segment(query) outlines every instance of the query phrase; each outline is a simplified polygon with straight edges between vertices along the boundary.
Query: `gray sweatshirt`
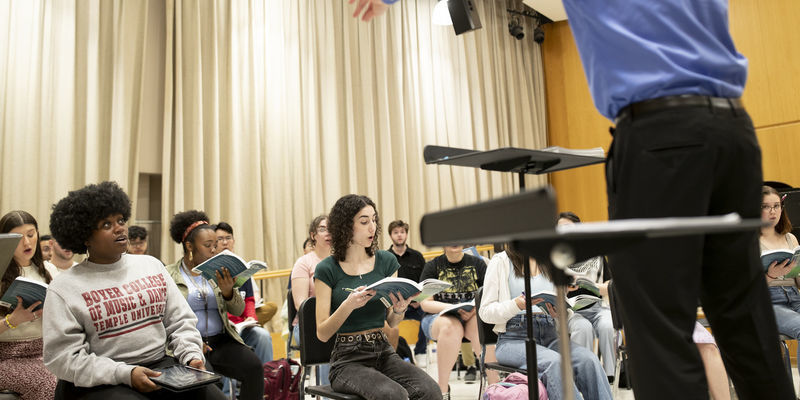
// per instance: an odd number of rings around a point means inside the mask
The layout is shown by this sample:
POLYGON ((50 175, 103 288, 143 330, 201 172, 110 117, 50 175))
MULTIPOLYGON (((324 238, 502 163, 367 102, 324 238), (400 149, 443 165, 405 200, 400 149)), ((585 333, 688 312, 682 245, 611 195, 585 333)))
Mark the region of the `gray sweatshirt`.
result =
POLYGON ((131 372, 135 366, 153 362, 165 357, 165 348, 172 352, 182 365, 193 359, 204 360, 202 353, 202 339, 196 328, 196 317, 161 262, 151 256, 123 254, 118 262, 111 264, 97 264, 85 261, 62 273, 50 284, 44 305, 43 322, 43 336, 44 342, 43 359, 46 367, 60 379, 72 382, 78 387, 91 387, 102 385, 131 384, 131 372))

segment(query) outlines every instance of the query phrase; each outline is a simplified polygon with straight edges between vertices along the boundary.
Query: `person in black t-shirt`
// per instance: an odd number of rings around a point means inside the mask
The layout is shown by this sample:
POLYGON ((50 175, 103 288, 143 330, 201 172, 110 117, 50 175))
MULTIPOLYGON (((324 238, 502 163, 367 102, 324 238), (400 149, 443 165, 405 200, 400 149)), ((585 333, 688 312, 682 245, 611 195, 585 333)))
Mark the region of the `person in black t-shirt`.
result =
MULTIPOLYGON (((395 220, 389 224, 388 229, 392 243, 388 250, 391 253, 396 257, 400 265, 398 272, 398 277, 404 278, 419 282, 422 271, 425 264, 425 260, 421 253, 411 248, 407 244, 407 240, 409 225, 401 220, 395 220)), ((424 313, 420 307, 418 302, 411 302, 405 315, 405 319, 413 319, 421 322, 424 313)), ((426 353, 427 345, 427 339, 422 329, 420 329, 414 351, 415 356, 426 353)))
MULTIPOLYGON (((481 353, 478 335, 477 320, 474 307, 471 311, 458 310, 458 317, 447 315, 439 316, 440 312, 455 304, 473 301, 475 293, 483 284, 487 267, 482 258, 463 253, 463 246, 446 246, 442 255, 430 261, 426 264, 420 277, 421 280, 432 278, 451 283, 453 286, 421 302, 421 307, 427 314, 423 317, 421 325, 426 337, 437 341, 437 365, 439 386, 443 393, 449 393, 448 382, 450 373, 457 359, 462 339, 466 338, 470 341, 473 351, 477 354, 481 353)), ((487 346, 486 361, 495 361, 494 348, 487 346)), ((489 382, 493 383, 499 380, 496 373, 489 371, 489 382)))

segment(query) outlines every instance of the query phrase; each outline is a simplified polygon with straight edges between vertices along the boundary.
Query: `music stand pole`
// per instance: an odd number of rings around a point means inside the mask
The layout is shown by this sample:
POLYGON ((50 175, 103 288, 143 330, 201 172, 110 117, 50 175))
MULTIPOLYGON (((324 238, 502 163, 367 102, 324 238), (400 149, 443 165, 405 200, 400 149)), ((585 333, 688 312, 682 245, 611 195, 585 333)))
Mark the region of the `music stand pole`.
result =
MULTIPOLYGON (((526 319, 526 337, 525 342, 528 385, 528 400, 538 400, 539 396, 538 389, 538 369, 536 343, 534 339, 533 324, 532 320, 531 285, 530 280, 531 276, 530 265, 530 258, 525 255, 523 265, 523 275, 525 291, 525 301, 526 309, 525 313, 526 319)), ((518 172, 520 193, 525 190, 525 176, 527 169, 518 172)), ((573 398, 565 396, 565 400, 573 398)))

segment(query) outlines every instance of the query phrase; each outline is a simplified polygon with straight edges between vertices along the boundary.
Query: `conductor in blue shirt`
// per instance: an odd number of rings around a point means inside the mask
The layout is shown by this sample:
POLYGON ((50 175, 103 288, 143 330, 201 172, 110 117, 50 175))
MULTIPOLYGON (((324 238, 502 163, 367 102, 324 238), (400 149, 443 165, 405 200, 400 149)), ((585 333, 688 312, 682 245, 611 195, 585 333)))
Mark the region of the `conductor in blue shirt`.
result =
MULTIPOLYGON (((606 167, 610 219, 719 215, 736 212, 744 218, 760 218, 761 156, 751 120, 740 99, 747 76, 747 59, 736 50, 728 29, 728 0, 563 0, 597 110, 616 124, 606 167)), ((720 349, 728 372, 740 399, 794 399, 793 389, 781 360, 776 325, 759 259, 756 231, 744 233, 653 240, 611 257, 610 264, 622 310, 635 397, 645 399, 708 399, 708 392, 700 356, 692 342, 692 331, 700 299, 720 349)))

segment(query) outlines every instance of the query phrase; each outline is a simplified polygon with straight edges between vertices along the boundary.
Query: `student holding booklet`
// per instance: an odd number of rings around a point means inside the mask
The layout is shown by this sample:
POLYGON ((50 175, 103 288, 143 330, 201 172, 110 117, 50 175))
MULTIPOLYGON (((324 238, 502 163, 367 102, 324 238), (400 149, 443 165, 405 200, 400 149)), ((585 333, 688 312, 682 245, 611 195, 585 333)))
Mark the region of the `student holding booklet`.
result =
POLYGON ((126 254, 128 245, 127 224, 131 211, 130 199, 115 182, 103 182, 72 191, 55 205, 50 220, 50 229, 57 242, 64 248, 87 257, 83 262, 61 273, 49 286, 44 308, 44 364, 59 378, 55 399, 224 399, 223 394, 214 385, 202 385, 186 392, 178 393, 162 389, 154 382, 163 375, 157 370, 174 366, 204 368, 201 337, 196 328, 196 318, 161 262, 151 256, 126 254))
MULTIPOLYGON (((569 270, 575 275, 575 286, 571 287, 567 295, 567 302, 575 312, 568 322, 571 341, 590 349, 593 348, 595 336, 598 340, 598 345, 604 370, 610 382, 613 382, 616 366, 616 337, 612 319, 610 307, 603 304, 602 297, 608 295, 608 285, 611 275, 604 257, 599 256, 569 266, 569 270)), ((579 217, 574 213, 568 211, 559 213, 557 221, 557 226, 573 225, 581 222, 579 217)))
MULTIPOLYGON (((495 325, 493 330, 498 334, 496 349, 496 358, 499 363, 513 367, 527 369, 525 342, 527 337, 526 324, 523 269, 524 259, 522 255, 511 250, 506 245, 506 251, 494 254, 489 264, 480 306, 480 317, 484 322, 495 325)), ((555 311, 552 305, 541 307, 543 302, 540 300, 532 306, 534 330, 539 377, 547 389, 548 397, 552 400, 563 399, 560 365, 559 343, 556 332, 556 321, 553 315, 555 311)), ((582 346, 570 345, 572 365, 575 379, 573 390, 587 400, 611 400, 612 396, 609 383, 597 357, 592 351, 582 346)), ((531 289, 534 293, 555 292, 554 285, 544 271, 539 270, 535 261, 530 259, 531 289)))
POLYGON ((187 301, 197 317, 197 328, 202 336, 206 358, 215 371, 242 382, 241 395, 242 399, 262 399, 264 394, 263 371, 262 363, 251 348, 246 346, 235 328, 227 317, 228 312, 235 315, 241 315, 245 306, 242 296, 234 289, 235 281, 228 268, 243 262, 236 256, 225 258, 224 266, 213 268, 213 280, 208 279, 195 268, 210 259, 216 254, 217 239, 214 227, 210 225, 208 216, 203 211, 191 210, 176 214, 170 223, 170 236, 177 243, 182 245, 185 255, 175 263, 166 267, 168 272, 187 301))
MULTIPOLYGON (((457 360, 459 351, 462 347, 462 338, 470 341, 471 349, 475 354, 481 354, 481 347, 479 342, 477 322, 474 307, 470 310, 457 310, 455 315, 451 314, 440 315, 441 312, 461 303, 473 301, 475 293, 483 284, 486 271, 486 265, 482 258, 465 254, 463 246, 445 246, 443 254, 426 263, 420 278, 424 281, 428 279, 436 279, 451 284, 451 287, 420 302, 421 307, 426 313, 421 322, 421 327, 427 338, 437 341, 437 363, 438 383, 445 399, 450 397, 449 379, 451 370, 457 360)), ((486 361, 495 361, 493 346, 486 346, 486 361)), ((494 383, 500 380, 495 371, 488 371, 489 382, 494 383)))
POLYGON ((442 399, 436 384, 423 370, 402 360, 391 346, 382 330, 385 323, 394 328, 402 320, 411 299, 395 293, 389 294, 390 308, 378 301, 371 301, 376 292, 365 288, 386 277, 396 276, 399 264, 394 255, 377 247, 380 224, 375 204, 369 197, 351 194, 340 198, 331 209, 327 220, 332 246, 332 255, 319 262, 315 269, 315 280, 317 335, 321 341, 335 340, 331 358, 330 383, 334 391, 359 395, 365 399, 397 400, 410 399, 429 400, 442 399))
MULTIPOLYGON (((48 286, 55 271, 55 266, 43 260, 39 236, 38 224, 32 215, 24 211, 12 211, 0 218, 0 233, 13 233, 22 235, 13 249, 13 255, 6 265, 1 266, 5 270, 0 283, 0 295, 6 303, 0 304, 0 389, 12 390, 21 395, 24 400, 52 398, 55 390, 56 377, 46 369, 41 359, 43 350, 42 329, 42 320, 43 310, 41 306, 42 295, 33 299, 24 294, 20 297, 11 295, 15 287, 20 285, 20 280, 28 280, 27 284, 48 286)), ((0 255, 0 259, 7 259, 4 255, 0 255)))
MULTIPOLYGON (((768 285, 773 308, 779 333, 798 339, 800 338, 800 294, 797 288, 798 281, 796 277, 788 277, 798 263, 787 257, 781 261, 776 260, 769 263, 766 269, 765 276, 768 285)), ((783 206, 783 199, 773 187, 763 186, 762 191, 761 218, 768 226, 762 227, 759 242, 762 255, 782 248, 789 252, 798 246, 798 240, 791 232, 792 226, 783 206)))

